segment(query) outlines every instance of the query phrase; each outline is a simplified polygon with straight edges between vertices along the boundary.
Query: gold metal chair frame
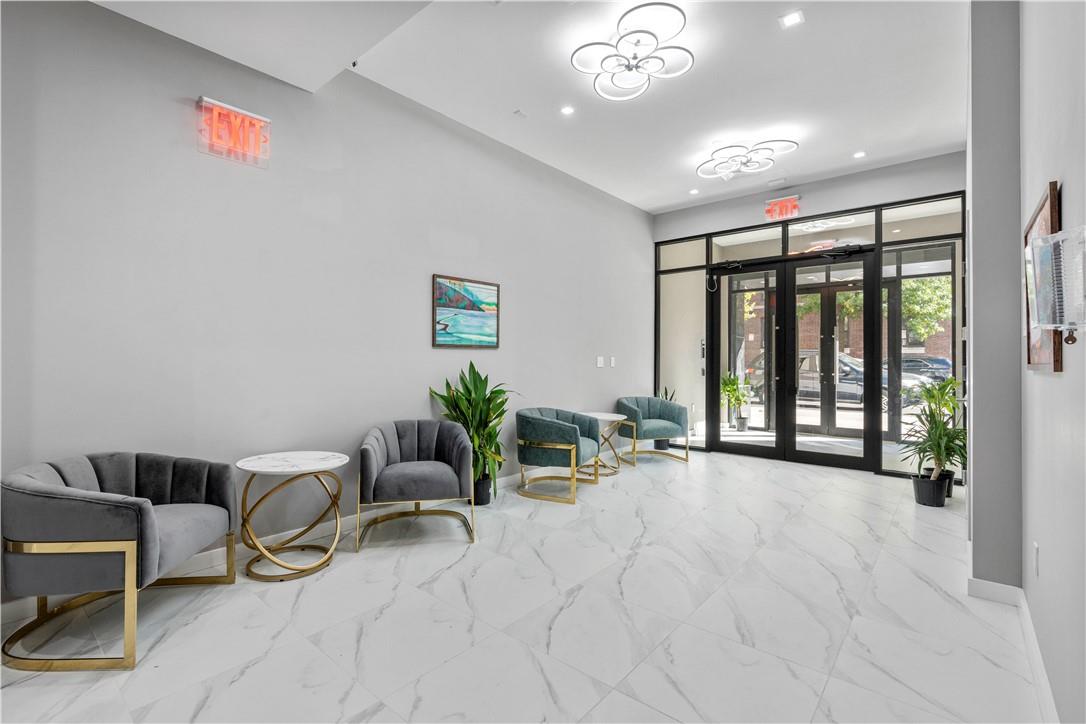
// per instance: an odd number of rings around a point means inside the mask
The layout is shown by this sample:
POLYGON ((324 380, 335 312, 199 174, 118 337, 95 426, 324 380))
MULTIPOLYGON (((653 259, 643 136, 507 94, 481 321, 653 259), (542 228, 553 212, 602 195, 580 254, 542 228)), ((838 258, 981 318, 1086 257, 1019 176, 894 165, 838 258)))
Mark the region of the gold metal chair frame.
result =
POLYGON ((251 474, 244 487, 241 501, 242 521, 241 529, 243 545, 258 552, 245 566, 246 576, 261 581, 287 581, 311 575, 324 568, 331 562, 341 531, 341 517, 338 504, 342 491, 342 480, 332 471, 318 471, 298 474, 279 483, 259 497, 252 507, 248 507, 248 494, 257 474, 251 474), (265 545, 256 535, 251 526, 252 516, 268 499, 298 481, 310 477, 315 478, 329 499, 329 503, 304 529, 273 545, 265 545), (333 542, 327 546, 312 543, 291 545, 319 525, 331 511, 333 514, 336 526, 333 542), (286 561, 274 554, 289 551, 310 551, 319 551, 322 555, 316 562, 305 564, 295 564, 286 561), (253 567, 262 560, 267 560, 282 568, 293 572, 272 574, 259 573, 253 567), (330 476, 336 483, 337 489, 334 495, 322 476, 330 476))
MULTIPOLYGON (((130 670, 136 667, 136 618, 138 591, 136 566, 137 540, 59 542, 23 542, 4 539, 4 550, 11 553, 30 554, 62 554, 119 553, 123 555, 124 577, 124 589, 85 593, 70 599, 50 610, 47 596, 36 596, 37 610, 35 618, 11 634, 1 646, 3 664, 13 669, 29 671, 73 671, 130 670), (59 616, 106 597, 123 593, 123 657, 45 658, 22 657, 11 652, 11 648, 27 636, 59 616)), ((183 585, 232 584, 236 581, 235 558, 235 534, 231 532, 225 536, 226 556, 226 574, 219 576, 198 576, 159 578, 147 587, 183 585)))
MULTIPOLYGON (((689 462, 690 443, 689 432, 687 434, 685 440, 685 454, 681 456, 675 453, 669 451, 650 449, 652 450, 638 450, 637 446, 636 425, 633 421, 625 420, 619 422, 619 425, 628 425, 631 429, 631 433, 632 445, 629 458, 625 457, 620 458, 622 462, 625 462, 633 466, 637 466, 636 455, 655 455, 670 458, 685 463, 689 462)), ((671 439, 669 438, 659 438, 662 439, 671 439)))
POLYGON ((433 516, 451 517, 460 521, 467 530, 470 544, 476 542, 474 483, 471 497, 409 501, 394 501, 375 503, 375 505, 389 505, 409 503, 415 504, 413 510, 401 511, 379 515, 368 521, 363 528, 361 524, 361 514, 362 502, 360 473, 359 472, 356 511, 355 551, 359 553, 362 540, 371 528, 381 523, 408 517, 433 516), (435 508, 422 509, 422 503, 441 503, 453 501, 470 501, 470 523, 464 515, 457 511, 435 508))
POLYGON ((578 482, 590 484, 598 484, 600 477, 599 467, 600 463, 599 455, 595 456, 592 461, 581 466, 577 466, 576 459, 576 444, 526 441, 518 439, 516 444, 531 447, 568 450, 570 455, 569 476, 549 475, 540 475, 533 477, 526 477, 525 465, 520 464, 520 475, 521 481, 517 488, 517 493, 523 497, 550 502, 569 504, 576 504, 576 487, 578 482), (527 486, 546 481, 568 481, 569 485, 569 496, 565 497, 533 492, 529 490, 527 486), (577 473, 590 464, 593 466, 593 477, 580 477, 577 473))

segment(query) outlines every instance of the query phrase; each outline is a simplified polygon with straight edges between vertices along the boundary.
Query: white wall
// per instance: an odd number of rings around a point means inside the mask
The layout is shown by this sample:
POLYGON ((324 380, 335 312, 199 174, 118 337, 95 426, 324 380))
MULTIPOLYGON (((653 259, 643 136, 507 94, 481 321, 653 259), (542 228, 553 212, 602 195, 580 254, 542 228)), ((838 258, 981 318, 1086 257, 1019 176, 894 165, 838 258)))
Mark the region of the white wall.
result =
MULTIPOLYGON (((251 454, 282 449, 328 449, 353 454, 343 508, 353 512, 356 450, 367 428, 381 421, 435 415, 427 393, 472 360, 516 391, 511 408, 543 404, 579 409, 610 409, 619 395, 652 393, 653 326, 622 321, 653 316, 653 253, 649 215, 347 72, 312 95, 88 3, 3 3, 3 459, 6 471, 37 460, 110 449, 160 452, 229 461, 251 454), (431 350, 430 275, 435 272, 501 282, 501 350, 431 350), (273 120, 271 168, 260 170, 197 153, 194 99, 204 93, 273 120), (595 355, 617 356, 617 368, 595 369, 595 355)), ((302 490, 288 513, 278 500, 261 528, 280 529, 303 523, 321 504, 314 492, 302 490)))
POLYGON ((1018 5, 1006 2, 972 2, 971 7, 970 49, 969 162, 967 256, 968 261, 967 300, 968 326, 969 472, 973 552, 973 577, 1014 586, 1021 586, 1021 425, 1020 384, 1022 249, 1019 214, 1018 5))
MULTIPOLYGON (((1084 576, 1086 572, 1086 541, 1083 533, 1086 520, 1086 454, 1083 449, 1086 438, 1086 351, 1081 344, 1064 347, 1064 370, 1061 374, 1028 370, 1022 373, 1022 450, 1023 584, 1061 720, 1068 722, 1086 720, 1084 692, 1086 677, 1084 576), (1033 542, 1040 545, 1040 570, 1033 567, 1033 542)), ((1062 183, 1062 221, 1065 229, 1086 224, 1086 58, 1081 39, 1086 36, 1086 7, 1083 3, 1031 2, 1021 4, 1020 25, 1021 49, 1021 228, 1025 227, 1050 179, 1062 183)))
POLYGON ((654 240, 662 241, 765 223, 764 206, 766 200, 800 194, 801 215, 806 216, 948 192, 957 192, 965 188, 965 156, 963 152, 944 155, 784 188, 770 189, 763 193, 691 207, 657 215, 654 224, 654 240))

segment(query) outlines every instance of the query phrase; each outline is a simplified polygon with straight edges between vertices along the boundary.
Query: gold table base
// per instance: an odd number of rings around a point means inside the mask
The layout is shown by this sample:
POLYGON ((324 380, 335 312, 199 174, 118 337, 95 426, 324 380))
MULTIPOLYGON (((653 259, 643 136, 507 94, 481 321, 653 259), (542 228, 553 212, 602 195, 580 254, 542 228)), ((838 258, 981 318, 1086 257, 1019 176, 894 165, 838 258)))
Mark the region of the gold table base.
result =
POLYGON ((287 581, 311 575, 330 565, 341 531, 341 517, 338 504, 342 491, 342 481, 333 471, 318 471, 296 475, 283 481, 262 495, 250 508, 247 503, 250 488, 256 477, 256 473, 251 474, 244 487, 242 499, 242 541, 245 546, 258 552, 245 566, 246 575, 258 581, 287 581), (329 499, 329 503, 317 517, 300 531, 284 540, 272 545, 265 545, 256 535, 252 527, 252 517, 268 499, 297 482, 311 477, 316 479, 329 499), (334 515, 335 531, 331 545, 327 546, 316 544, 293 544, 324 521, 330 512, 334 515), (317 561, 307 564, 289 563, 275 554, 293 551, 319 551, 322 555, 317 561), (264 559, 290 572, 278 574, 266 574, 254 570, 254 566, 264 559), (321 476, 328 476, 336 482, 335 494, 321 476))

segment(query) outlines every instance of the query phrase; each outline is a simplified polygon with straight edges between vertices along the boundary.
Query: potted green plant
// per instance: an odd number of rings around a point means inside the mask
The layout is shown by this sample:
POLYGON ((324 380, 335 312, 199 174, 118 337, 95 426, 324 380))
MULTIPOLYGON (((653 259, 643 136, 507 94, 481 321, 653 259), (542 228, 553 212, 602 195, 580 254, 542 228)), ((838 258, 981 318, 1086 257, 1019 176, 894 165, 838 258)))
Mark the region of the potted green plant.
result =
POLYGON ((967 432, 959 423, 958 381, 952 378, 941 382, 923 385, 920 390, 922 404, 915 421, 902 440, 903 461, 916 460, 917 472, 912 477, 916 502, 923 505, 942 507, 952 488, 954 473, 950 466, 964 466, 967 459, 967 432))
POLYGON ((735 419, 736 430, 742 432, 748 429, 748 420, 743 414, 743 406, 749 402, 749 396, 745 387, 741 385, 739 377, 733 373, 721 377, 720 387, 721 397, 732 411, 735 419))
POLYGON ((503 382, 490 387, 488 376, 480 374, 472 361, 467 370, 460 372, 456 388, 446 379, 444 395, 430 387, 430 393, 442 406, 446 418, 463 426, 467 432, 473 447, 473 473, 476 505, 488 505, 491 500, 491 490, 496 495, 497 472, 505 460, 502 454, 502 444, 499 439, 506 412, 508 393, 503 382))

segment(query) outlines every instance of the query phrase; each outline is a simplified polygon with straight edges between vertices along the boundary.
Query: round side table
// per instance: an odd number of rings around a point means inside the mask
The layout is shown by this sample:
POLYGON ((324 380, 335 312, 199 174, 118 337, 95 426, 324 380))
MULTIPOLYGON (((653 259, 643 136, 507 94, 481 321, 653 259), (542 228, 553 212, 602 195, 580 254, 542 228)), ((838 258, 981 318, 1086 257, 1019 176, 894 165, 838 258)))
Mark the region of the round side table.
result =
POLYGON ((600 435, 599 448, 600 465, 606 472, 601 470, 599 475, 608 477, 618 474, 621 466, 621 459, 614 446, 612 439, 622 424, 628 416, 616 413, 600 412, 592 411, 579 413, 600 420, 600 435), (608 446, 615 457, 614 465, 604 462, 602 456, 604 444, 608 446))
POLYGON ((342 490, 342 480, 332 471, 347 464, 350 458, 340 453, 317 451, 292 451, 258 455, 238 460, 236 467, 250 474, 244 487, 241 504, 242 512, 242 543, 258 553, 246 564, 245 571, 250 578, 263 581, 286 581, 310 575, 324 568, 330 563, 341 532, 341 518, 338 504, 342 490), (330 501, 322 512, 300 531, 278 543, 266 545, 256 535, 252 527, 253 516, 267 500, 294 484, 308 478, 314 478, 330 501), (293 544, 327 518, 330 513, 335 519, 335 533, 332 544, 328 546, 313 544, 293 544), (258 475, 291 475, 260 496, 251 507, 248 503, 250 489, 258 475), (319 551, 322 556, 313 563, 301 564, 287 562, 276 555, 288 551, 319 551), (288 572, 279 574, 267 574, 254 571, 254 565, 265 559, 288 572), (325 478, 334 479, 336 487, 334 494, 325 478))

